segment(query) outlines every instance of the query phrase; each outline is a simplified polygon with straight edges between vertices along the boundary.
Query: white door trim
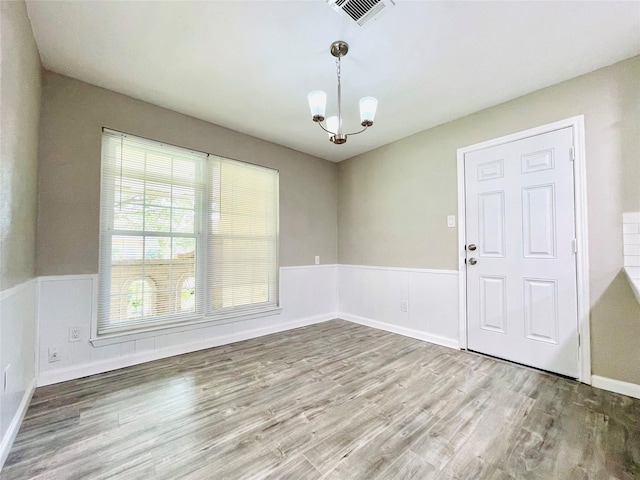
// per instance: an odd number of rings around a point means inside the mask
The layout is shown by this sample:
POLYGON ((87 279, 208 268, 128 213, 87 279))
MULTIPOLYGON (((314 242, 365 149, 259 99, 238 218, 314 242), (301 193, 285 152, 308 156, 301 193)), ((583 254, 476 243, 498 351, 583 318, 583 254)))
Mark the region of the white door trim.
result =
POLYGON ((578 380, 591 385, 590 326, 589 314, 590 310, 587 211, 586 172, 586 163, 584 121, 584 114, 552 123, 465 147, 457 149, 458 222, 458 260, 459 284, 460 349, 467 349, 466 273, 465 258, 466 219, 465 202, 464 159, 466 153, 496 146, 572 126, 574 145, 574 197, 577 247, 576 262, 577 271, 578 323, 578 332, 580 336, 579 357, 578 361, 580 374, 578 380))

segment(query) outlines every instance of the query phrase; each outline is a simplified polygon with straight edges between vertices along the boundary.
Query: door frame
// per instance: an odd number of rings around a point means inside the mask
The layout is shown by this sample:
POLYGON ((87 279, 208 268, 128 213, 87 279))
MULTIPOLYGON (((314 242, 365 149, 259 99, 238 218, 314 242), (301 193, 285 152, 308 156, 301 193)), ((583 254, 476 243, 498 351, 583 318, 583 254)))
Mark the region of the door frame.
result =
POLYGON ((577 247, 576 260, 577 303, 579 344, 578 355, 579 381, 591 385, 590 319, 588 235, 585 134, 584 125, 584 115, 580 115, 457 149, 458 224, 458 251, 459 295, 460 349, 467 349, 467 335, 466 272, 465 257, 466 222, 465 199, 465 171, 464 158, 467 153, 570 127, 572 128, 574 148, 574 198, 576 238, 577 247))

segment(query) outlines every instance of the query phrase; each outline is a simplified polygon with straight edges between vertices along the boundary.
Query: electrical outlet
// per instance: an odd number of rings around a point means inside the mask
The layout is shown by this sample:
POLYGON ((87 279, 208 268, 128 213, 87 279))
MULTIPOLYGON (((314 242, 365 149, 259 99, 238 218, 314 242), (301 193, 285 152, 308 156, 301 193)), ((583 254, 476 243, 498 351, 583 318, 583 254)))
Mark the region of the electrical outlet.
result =
POLYGON ((73 327, 69 328, 69 342, 75 342, 80 341, 80 327, 73 327))
POLYGON ((319 265, 320 263, 320 256, 315 256, 315 265, 319 265))
POLYGON ((406 299, 402 299, 401 302, 401 311, 404 312, 408 312, 408 300, 406 299))
POLYGON ((49 363, 57 362, 61 360, 60 354, 57 349, 57 348, 53 347, 49 347, 48 352, 48 359, 49 363))

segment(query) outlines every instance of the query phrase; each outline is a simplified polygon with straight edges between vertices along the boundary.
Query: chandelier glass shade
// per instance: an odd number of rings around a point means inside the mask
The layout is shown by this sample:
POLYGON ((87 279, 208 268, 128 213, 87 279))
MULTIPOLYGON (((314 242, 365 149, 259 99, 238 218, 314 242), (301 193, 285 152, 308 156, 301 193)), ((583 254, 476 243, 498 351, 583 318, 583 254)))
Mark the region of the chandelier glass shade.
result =
POLYGON ((328 133, 330 141, 336 144, 342 144, 346 142, 348 135, 353 135, 361 133, 373 124, 378 102, 376 98, 372 97, 364 97, 359 101, 360 113, 360 117, 362 129, 358 131, 344 134, 343 127, 341 101, 341 58, 347 54, 348 50, 348 44, 342 40, 331 43, 330 52, 336 59, 337 75, 337 97, 338 115, 327 118, 324 126, 326 110, 327 95, 324 91, 314 90, 308 94, 308 100, 313 122, 314 121, 324 130, 328 133))

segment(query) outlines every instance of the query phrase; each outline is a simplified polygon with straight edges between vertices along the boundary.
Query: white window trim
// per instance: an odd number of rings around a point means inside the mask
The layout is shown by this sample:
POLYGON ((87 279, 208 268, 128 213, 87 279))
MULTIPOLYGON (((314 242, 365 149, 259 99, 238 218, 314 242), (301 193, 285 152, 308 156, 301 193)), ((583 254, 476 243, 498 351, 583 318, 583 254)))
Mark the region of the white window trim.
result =
MULTIPOLYGON (((90 343, 95 347, 103 346, 148 338, 218 325, 238 322, 281 314, 280 296, 279 233, 278 235, 276 261, 276 305, 271 304, 263 307, 249 307, 233 311, 229 310, 214 313, 210 312, 210 303, 207 295, 207 300, 201 304, 202 312, 179 319, 169 319, 163 324, 162 320, 155 322, 143 323, 137 328, 132 328, 102 334, 98 334, 99 323, 98 314, 99 310, 100 274, 93 276, 94 285, 90 343)), ((208 181, 205 188, 201 193, 200 200, 196 202, 196 216, 199 228, 198 232, 192 237, 197 239, 197 256, 196 267, 202 271, 201 276, 196 275, 196 283, 205 291, 207 272, 207 245, 208 217, 207 190, 209 186, 208 181)), ((204 152, 199 152, 207 155, 252 165, 251 163, 220 156, 204 152)), ((128 134, 104 127, 102 131, 106 131, 137 137, 136 135, 128 134)), ((202 170, 201 174, 207 176, 207 159, 201 164, 202 170)), ((100 241, 108 235, 110 243, 113 233, 107 233, 100 231, 100 241)), ((278 171, 279 170, 257 165, 262 168, 278 171)), ((101 186, 102 184, 102 157, 101 159, 101 186)), ((111 273, 110 268, 105 276, 110 277, 111 273)), ((279 204, 279 187, 276 200, 279 204)), ((277 228, 279 231, 279 211, 277 228)), ((150 140, 159 143, 167 143, 154 140, 150 140)), ((160 232, 148 232, 155 235, 160 232)))
MULTIPOLYGON (((236 314, 223 316, 206 316, 194 317, 190 320, 182 322, 178 324, 174 323, 165 325, 150 325, 145 328, 114 333, 98 335, 97 307, 98 297, 96 287, 94 297, 94 305, 92 319, 92 329, 90 341, 94 347, 98 347, 149 338, 197 329, 201 329, 217 325, 239 322, 259 318, 282 314, 282 306, 270 308, 241 315, 236 314)), ((97 274, 96 277, 96 282, 98 282, 97 274)))

